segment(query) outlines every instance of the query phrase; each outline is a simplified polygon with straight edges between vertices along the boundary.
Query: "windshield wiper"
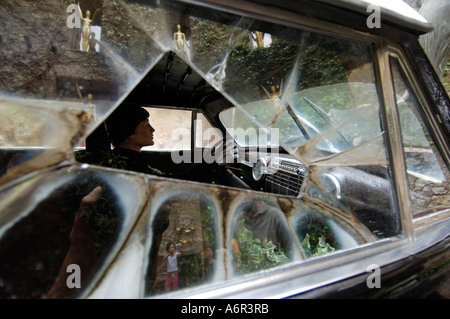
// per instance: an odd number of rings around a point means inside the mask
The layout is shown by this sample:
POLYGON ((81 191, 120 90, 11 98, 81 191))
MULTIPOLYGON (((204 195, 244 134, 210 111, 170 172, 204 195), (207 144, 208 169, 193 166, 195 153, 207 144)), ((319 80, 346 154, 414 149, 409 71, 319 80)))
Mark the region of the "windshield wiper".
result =
MULTIPOLYGON (((302 98, 326 121, 326 123, 332 127, 335 126, 337 126, 337 123, 331 118, 330 117, 327 112, 326 112, 319 106, 307 98, 305 97, 302 98)), ((350 142, 337 130, 336 129, 337 134, 343 139, 348 146, 351 146, 350 142)))
POLYGON ((290 116, 291 116, 299 130, 301 131, 306 140, 310 140, 311 138, 307 131, 306 130, 302 122, 301 122, 296 114, 292 108, 289 103, 285 103, 286 110, 287 110, 290 116))

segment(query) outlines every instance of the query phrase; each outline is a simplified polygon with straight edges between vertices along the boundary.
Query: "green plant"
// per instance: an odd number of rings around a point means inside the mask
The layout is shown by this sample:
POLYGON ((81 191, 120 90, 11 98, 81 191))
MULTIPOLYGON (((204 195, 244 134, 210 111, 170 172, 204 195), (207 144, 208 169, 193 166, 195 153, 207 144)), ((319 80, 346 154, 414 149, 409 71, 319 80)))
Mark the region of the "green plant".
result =
POLYGON ((237 222, 235 236, 239 245, 240 253, 234 252, 234 256, 236 264, 237 270, 242 273, 248 273, 273 267, 285 264, 290 262, 290 258, 283 252, 283 250, 277 247, 270 241, 265 240, 263 241, 253 237, 253 232, 246 228, 244 224, 244 219, 237 222))
POLYGON ((327 224, 321 217, 313 215, 307 215, 300 219, 297 224, 296 231, 298 237, 303 238, 301 242, 304 252, 307 257, 312 257, 316 256, 321 255, 335 251, 338 245, 336 241, 332 232, 327 224))
MULTIPOLYGON (((243 94, 247 99, 252 98, 256 100, 268 97, 260 87, 264 86, 270 89, 269 83, 276 85, 280 84, 281 79, 286 81, 295 70, 297 75, 295 91, 317 86, 321 86, 331 84, 345 82, 346 76, 342 60, 341 60, 336 51, 316 45, 310 45, 305 48, 300 47, 296 42, 288 41, 280 39, 276 39, 272 43, 270 47, 251 50, 246 44, 236 46, 230 54, 227 65, 227 74, 233 74, 233 77, 227 77, 225 84, 225 91, 243 94)), ((288 84, 284 83, 283 91, 288 84)))
POLYGON ((330 244, 326 242, 325 236, 320 236, 318 240, 316 245, 312 246, 310 242, 310 237, 308 233, 307 233, 301 244, 302 244, 303 247, 306 254, 310 257, 318 256, 332 252, 336 251, 335 250, 330 244))

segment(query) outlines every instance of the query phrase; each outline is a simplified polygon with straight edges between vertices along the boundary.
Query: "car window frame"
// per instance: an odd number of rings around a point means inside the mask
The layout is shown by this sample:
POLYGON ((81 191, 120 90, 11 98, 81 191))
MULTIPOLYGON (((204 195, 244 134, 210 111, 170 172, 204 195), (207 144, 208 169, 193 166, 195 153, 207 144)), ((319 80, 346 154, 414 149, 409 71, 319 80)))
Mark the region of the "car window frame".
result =
MULTIPOLYGON (((445 137, 440 129, 439 120, 439 114, 433 114, 430 105, 430 101, 424 93, 425 89, 419 78, 415 75, 413 67, 400 47, 392 44, 386 45, 386 54, 385 59, 387 59, 389 69, 388 76, 390 78, 392 89, 391 95, 394 100, 394 104, 396 121, 396 130, 399 130, 400 136, 401 149, 403 150, 403 146, 402 133, 400 127, 400 120, 397 106, 395 100, 395 92, 393 79, 393 75, 391 70, 392 66, 390 60, 395 58, 407 84, 417 103, 418 111, 422 121, 436 146, 436 151, 441 157, 447 169, 450 169, 450 154, 449 147, 445 141, 445 137)), ((411 204, 402 200, 405 210, 402 215, 408 222, 408 233, 411 238, 422 228, 429 225, 438 223, 438 222, 450 217, 450 210, 446 209, 416 217, 413 216, 411 204)), ((406 159, 403 152, 402 160, 398 159, 401 162, 406 179, 404 179, 405 183, 402 187, 405 187, 407 197, 402 197, 409 200, 410 196, 409 185, 407 179, 407 170, 406 159)))
MULTIPOLYGON (((349 271, 345 266, 357 262, 359 267, 350 270, 358 274, 364 273, 368 264, 368 260, 373 259, 380 261, 380 267, 393 261, 391 251, 401 252, 401 247, 411 242, 412 234, 412 228, 407 226, 413 223, 406 213, 407 209, 402 209, 400 204, 397 212, 402 224, 402 229, 398 236, 383 239, 353 248, 303 260, 295 261, 291 263, 261 272, 253 273, 224 282, 212 283, 187 291, 171 294, 170 297, 183 296, 195 296, 195 298, 210 298, 227 296, 248 297, 247 292, 251 293, 262 284, 268 287, 278 281, 279 274, 286 274, 286 278, 296 278, 300 281, 311 281, 316 283, 312 286, 319 286, 325 283, 317 277, 318 272, 330 273, 341 267, 344 272, 349 271)), ((384 38, 370 34, 363 34, 359 31, 343 28, 336 31, 336 26, 322 21, 316 21, 312 30, 317 33, 331 36, 337 38, 341 37, 354 41, 364 42, 371 45, 373 49, 373 60, 377 92, 379 98, 383 129, 387 130, 396 117, 385 111, 386 100, 392 99, 393 95, 389 99, 389 90, 384 89, 386 85, 390 85, 390 75, 380 70, 386 65, 382 62, 387 58, 384 38)), ((401 160, 394 160, 389 155, 389 160, 392 166, 391 173, 398 179, 403 166, 401 160), (398 162, 394 166, 393 162, 398 162)), ((302 16, 292 25, 292 20, 288 22, 276 19, 272 22, 289 27, 306 28, 302 16)), ((284 297, 312 289, 311 282, 306 286, 297 287, 288 294, 282 293, 275 297, 284 297)), ((399 202, 398 188, 393 188, 394 204, 399 202)), ((392 154, 392 144, 385 138, 387 153, 392 154)), ((268 20, 256 15, 252 15, 257 19, 268 20)), ((391 108, 396 109, 395 104, 391 104, 391 108)), ((399 189, 404 189, 407 185, 402 185, 399 189)), ((312 24, 309 20, 306 29, 312 24)), ((400 254, 395 260, 403 258, 400 254)), ((393 126, 397 128, 398 124, 393 126)), ((333 281, 338 279, 334 277, 333 281)))
MULTIPOLYGON (((202 135, 202 132, 198 132, 195 124, 198 119, 198 114, 202 114, 204 119, 208 121, 208 125, 216 129, 221 130, 220 126, 215 126, 201 109, 192 107, 182 107, 166 105, 143 105, 142 107, 150 109, 165 109, 177 111, 186 111, 190 112, 191 117, 190 126, 190 149, 186 151, 192 152, 203 149, 205 147, 198 147, 196 141, 198 134, 202 135)), ((142 151, 149 152, 164 152, 181 151, 181 149, 164 149, 162 150, 149 148, 142 151)), ((152 124, 152 117, 150 111, 150 124, 152 124)))
MULTIPOLYGON (((209 284, 187 291, 176 293, 170 296, 195 296, 195 298, 210 298, 228 296, 240 298, 245 296, 249 297, 252 292, 261 285, 269 286, 278 282, 279 274, 286 274, 286 278, 297 279, 303 281, 311 280, 316 283, 311 286, 311 282, 306 286, 295 287, 289 294, 283 293, 277 295, 275 291, 276 298, 283 297, 309 290, 313 286, 319 286, 324 283, 318 276, 318 272, 328 273, 340 268, 345 272, 346 266, 359 261, 359 267, 350 270, 356 273, 364 273, 368 264, 368 260, 373 259, 380 261, 380 267, 392 261, 391 251, 401 251, 402 246, 411 242, 412 234, 412 227, 408 227, 412 222, 404 206, 399 205, 397 212, 402 224, 402 230, 398 236, 379 240, 375 242, 345 250, 304 260, 297 261, 262 272, 258 272, 236 278, 230 281, 209 284)), ((396 123, 396 117, 385 110, 385 105, 389 104, 392 111, 396 109, 393 97, 393 92, 384 87, 390 85, 391 78, 385 71, 386 66, 385 59, 387 58, 386 39, 376 35, 368 34, 338 26, 321 21, 307 19, 306 24, 303 16, 293 14, 285 19, 279 17, 268 20, 274 23, 295 28, 309 29, 317 33, 366 43, 372 45, 375 77, 380 106, 383 128, 387 131, 392 122, 396 123), (392 100, 391 104, 385 100, 392 100)), ((391 172, 396 180, 407 180, 400 178, 403 166, 402 160, 393 159, 392 142, 385 138, 386 150, 389 154, 389 160, 392 166, 391 172)), ((398 205, 400 197, 397 193, 399 189, 403 191, 407 185, 402 183, 401 187, 393 188, 394 203, 398 205)), ((254 18, 268 21, 267 17, 263 17, 258 14, 250 14, 254 18)), ((237 14, 244 15, 248 12, 238 12, 237 14)), ((398 125, 394 123, 394 128, 398 130, 398 125)), ((393 259, 401 259, 401 254, 393 259)), ((333 282, 338 277, 334 277, 333 282)), ((403 148, 399 149, 403 152, 403 148)))
MULTIPOLYGON (((391 165, 392 178, 398 183, 393 191, 395 196, 394 201, 399 204, 399 217, 402 221, 403 228, 400 236, 387 238, 348 250, 338 251, 332 254, 295 262, 287 265, 237 278, 232 281, 207 284, 196 288, 171 294, 170 297, 218 298, 228 297, 239 298, 254 298, 255 292, 260 296, 267 296, 273 298, 289 297, 337 281, 341 278, 367 273, 367 265, 373 261, 382 266, 410 256, 412 250, 405 251, 403 246, 413 243, 413 235, 412 218, 408 210, 408 203, 400 200, 402 195, 408 194, 407 189, 403 152, 396 108, 389 69, 389 58, 388 41, 380 36, 366 34, 322 21, 307 18, 305 23, 304 17, 297 14, 281 17, 280 15, 269 17, 253 13, 238 11, 240 15, 249 15, 258 19, 267 20, 282 25, 312 29, 316 32, 370 43, 373 47, 374 53, 373 58, 377 89, 381 105, 382 121, 387 132, 386 145, 391 165)), ((391 44, 394 49, 398 50, 397 44, 391 44)))

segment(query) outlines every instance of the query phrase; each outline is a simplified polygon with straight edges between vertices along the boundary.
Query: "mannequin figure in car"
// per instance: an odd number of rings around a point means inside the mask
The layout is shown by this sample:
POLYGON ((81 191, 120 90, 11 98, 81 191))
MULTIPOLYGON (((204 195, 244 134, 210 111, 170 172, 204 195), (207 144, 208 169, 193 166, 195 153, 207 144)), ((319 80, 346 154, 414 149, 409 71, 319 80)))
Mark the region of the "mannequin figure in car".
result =
POLYGON ((132 105, 122 104, 114 112, 106 121, 106 126, 108 134, 114 147, 112 154, 119 157, 124 160, 117 161, 111 165, 117 168, 124 169, 148 174, 152 174, 160 176, 164 175, 161 171, 150 166, 142 155, 140 150, 145 146, 150 146, 154 144, 154 139, 153 134, 155 130, 151 125, 149 121, 149 113, 142 107, 132 105))

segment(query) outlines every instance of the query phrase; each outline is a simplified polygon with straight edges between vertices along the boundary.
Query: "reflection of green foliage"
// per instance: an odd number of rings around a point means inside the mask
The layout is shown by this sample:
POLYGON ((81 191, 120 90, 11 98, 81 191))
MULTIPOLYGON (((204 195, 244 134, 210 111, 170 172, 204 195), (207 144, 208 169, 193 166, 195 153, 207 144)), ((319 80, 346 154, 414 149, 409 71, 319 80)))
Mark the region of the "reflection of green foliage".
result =
POLYGON ((202 217, 203 233, 207 240, 208 245, 211 245, 210 249, 215 249, 216 240, 215 233, 214 212, 213 207, 209 205, 207 205, 202 215, 202 217))
POLYGON ((304 249, 304 250, 308 256, 312 257, 336 251, 334 250, 336 249, 332 247, 325 241, 325 237, 323 235, 318 238, 318 243, 314 246, 312 246, 310 242, 310 237, 308 233, 307 233, 305 237, 301 243, 304 249))
POLYGON ((311 257, 320 255, 335 251, 338 244, 332 232, 327 224, 321 217, 312 215, 307 215, 299 220, 297 224, 296 231, 298 237, 303 239, 301 243, 305 253, 307 257, 311 257))
POLYGON ((431 138, 427 135, 427 131, 422 126, 418 116, 415 113, 415 106, 408 103, 401 103, 399 106, 399 112, 403 142, 405 147, 429 148, 431 138))
POLYGON ((288 263, 290 260, 281 249, 279 249, 270 241, 264 240, 262 243, 260 239, 253 237, 253 233, 244 226, 244 219, 241 219, 236 226, 235 236, 239 244, 240 254, 234 254, 234 257, 237 262, 237 267, 241 273, 248 273, 281 265, 288 263))
POLYGON ((225 86, 225 91, 230 92, 245 93, 245 96, 252 99, 258 99, 265 98, 261 91, 261 85, 265 86, 270 81, 275 78, 279 81, 288 79, 291 73, 295 70, 298 72, 299 76, 295 90, 299 90, 315 86, 344 82, 346 77, 342 63, 335 51, 312 45, 299 53, 299 46, 294 42, 278 39, 273 42, 271 46, 266 48, 251 49, 246 45, 237 46, 230 54, 227 66, 227 73, 234 75, 228 77, 225 86))

